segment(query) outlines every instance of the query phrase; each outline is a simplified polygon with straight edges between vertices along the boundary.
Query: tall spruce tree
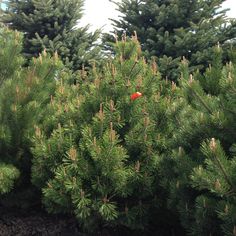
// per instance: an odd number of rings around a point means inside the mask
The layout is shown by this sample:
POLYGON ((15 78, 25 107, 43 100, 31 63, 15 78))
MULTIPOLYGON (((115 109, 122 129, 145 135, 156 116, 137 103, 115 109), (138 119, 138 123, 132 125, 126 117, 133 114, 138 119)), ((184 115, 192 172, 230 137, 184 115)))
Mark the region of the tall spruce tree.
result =
MULTIPOLYGON (((177 70, 179 62, 184 55, 190 62, 190 67, 196 67, 200 68, 208 66, 210 51, 212 47, 218 43, 225 44, 228 40, 235 39, 236 35, 236 21, 226 17, 226 10, 219 9, 224 0, 202 0, 200 1, 190 0, 123 0, 120 2, 116 3, 118 9, 121 14, 120 19, 116 20, 112 20, 115 27, 114 32, 121 36, 124 32, 128 35, 132 35, 134 31, 136 31, 143 50, 147 57, 157 56, 161 73, 171 79, 176 79, 179 75, 177 70)), ((104 40, 112 41, 111 35, 106 35, 104 40)))
POLYGON ((99 48, 96 42, 100 32, 90 33, 88 31, 88 26, 80 28, 76 26, 82 15, 83 0, 9 0, 6 4, 7 8, 3 17, 3 22, 8 25, 11 29, 15 29, 24 33, 23 50, 24 55, 29 58, 36 56, 43 50, 46 48, 49 52, 54 53, 56 50, 64 63, 74 70, 80 69, 83 64, 88 65, 90 60, 98 58, 99 52, 99 48))

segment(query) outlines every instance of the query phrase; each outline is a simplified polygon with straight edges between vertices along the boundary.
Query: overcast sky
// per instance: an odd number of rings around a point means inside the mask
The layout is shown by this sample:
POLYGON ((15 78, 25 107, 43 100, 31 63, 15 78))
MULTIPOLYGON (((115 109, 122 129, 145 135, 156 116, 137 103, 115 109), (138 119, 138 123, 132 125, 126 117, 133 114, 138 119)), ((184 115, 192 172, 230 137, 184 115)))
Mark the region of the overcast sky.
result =
MULTIPOLYGON (((91 25, 90 29, 93 31, 101 27, 103 27, 103 31, 105 32, 109 32, 112 28, 111 23, 108 18, 118 18, 119 13, 116 10, 116 5, 112 3, 108 0, 85 0, 84 13, 84 15, 81 21, 81 25, 91 24, 89 25, 91 25)), ((120 3, 120 0, 115 1, 120 3)))
MULTIPOLYGON (((111 18, 117 18, 119 14, 116 10, 115 11, 116 6, 108 0, 85 0, 84 12, 84 16, 82 20, 81 25, 91 24, 89 25, 91 25, 90 29, 93 31, 98 28, 103 27, 103 31, 109 32, 112 28, 111 24, 108 19, 111 18)), ((223 7, 228 8, 230 8, 230 12, 228 13, 229 17, 236 17, 236 0, 226 0, 223 6, 223 7)), ((121 0, 117 0, 117 2, 119 1, 121 0)))

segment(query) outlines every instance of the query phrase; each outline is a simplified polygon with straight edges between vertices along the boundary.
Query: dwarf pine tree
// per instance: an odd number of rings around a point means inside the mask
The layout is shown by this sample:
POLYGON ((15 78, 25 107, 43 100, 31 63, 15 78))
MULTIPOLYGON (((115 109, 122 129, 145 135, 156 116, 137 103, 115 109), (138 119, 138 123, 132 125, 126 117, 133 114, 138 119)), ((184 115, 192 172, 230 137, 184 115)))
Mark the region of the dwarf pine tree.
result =
POLYGON ((137 38, 133 37, 132 41, 124 39, 116 44, 116 57, 110 61, 100 70, 95 67, 88 74, 82 70, 77 84, 70 87, 63 83, 58 88, 56 95, 47 109, 52 111, 49 116, 45 118, 45 124, 39 128, 40 132, 36 133, 34 138, 32 180, 35 185, 43 190, 43 202, 50 213, 65 212, 74 213, 80 222, 85 228, 92 230, 101 225, 124 225, 134 229, 142 229, 151 223, 163 226, 159 229, 171 230, 171 221, 163 223, 169 212, 160 210, 165 197, 161 197, 164 193, 158 183, 157 167, 159 156, 166 148, 166 141, 162 132, 168 132, 169 128, 166 111, 175 95, 176 85, 161 80, 154 60, 150 65, 140 56, 141 52, 137 38), (152 220, 154 215, 158 222, 152 220), (52 131, 49 127, 55 127, 52 131))
POLYGON ((9 30, 8 31, 5 27, 1 27, 0 32, 0 45, 1 49, 0 60, 0 88, 4 82, 5 81, 13 76, 17 72, 16 69, 17 68, 22 65, 23 61, 23 59, 20 55, 22 48, 21 42, 22 36, 19 32, 13 32, 9 30))
POLYGON ((235 235, 236 231, 235 190, 236 183, 235 178, 235 151, 236 129, 235 121, 236 115, 236 92, 235 88, 236 82, 236 77, 235 62, 231 62, 223 67, 221 59, 222 52, 221 48, 215 47, 214 59, 212 65, 207 70, 204 75, 197 73, 193 76, 189 75, 187 62, 183 60, 182 69, 183 73, 180 82, 180 97, 176 99, 170 108, 170 118, 174 122, 172 137, 169 143, 169 156, 166 155, 160 163, 159 169, 163 184, 169 192, 168 204, 171 209, 179 212, 179 216, 183 225, 191 235, 235 235))
MULTIPOLYGON (((165 79, 166 75, 169 79, 176 80, 179 78, 178 64, 183 56, 189 60, 189 66, 193 69, 196 67, 200 68, 208 66, 211 52, 211 48, 219 42, 223 45, 229 40, 236 38, 236 21, 226 17, 227 10, 221 9, 221 5, 225 0, 205 0, 201 1, 189 0, 123 0, 119 2, 113 1, 117 6, 118 11, 121 13, 119 20, 112 20, 114 25, 116 34, 121 35, 125 33, 130 36, 136 30, 144 53, 149 59, 153 56, 158 57, 158 63, 160 66, 160 71, 165 79)), ((113 41, 111 36, 105 38, 109 41, 113 41)))
MULTIPOLYGON (((21 50, 21 43, 20 45, 21 36, 18 32, 14 32, 10 31, 3 27, 0 31, 0 45, 1 49, 0 60, 0 84, 1 98, 4 84, 8 80, 17 75, 16 69, 20 66, 23 61, 21 56, 18 54, 21 50)), ((6 127, 2 119, 2 115, 5 111, 0 107, 0 149, 0 195, 9 192, 12 188, 15 181, 19 176, 19 170, 10 162, 4 162, 7 160, 6 153, 3 151, 5 147, 10 141, 10 134, 6 131, 6 127)))
POLYGON ((13 32, 1 27, 0 43, 2 50, 0 54, 1 65, 0 72, 3 79, 0 89, 0 165, 1 171, 0 192, 3 193, 9 192, 13 185, 13 181, 17 179, 15 183, 15 188, 8 194, 0 197, 1 203, 9 205, 16 203, 21 206, 26 206, 27 202, 32 196, 32 186, 30 181, 31 159, 32 158, 31 149, 32 143, 30 138, 34 132, 34 126, 36 122, 40 122, 43 118, 44 107, 50 100, 50 95, 53 93, 56 82, 56 70, 59 75, 60 63, 56 57, 51 59, 45 52, 32 62, 32 65, 27 68, 22 67, 23 61, 20 55, 21 47, 21 41, 22 35, 17 32, 13 32))
POLYGON ((82 14, 83 0, 43 0, 45 1, 37 0, 32 0, 28 1, 22 0, 9 0, 6 4, 7 8, 3 17, 2 20, 6 25, 12 29, 15 29, 24 33, 23 50, 24 55, 28 58, 36 57, 45 49, 52 54, 57 51, 59 55, 65 64, 74 70, 81 68, 83 64, 87 66, 91 60, 99 58, 99 48, 96 42, 98 38, 99 32, 91 33, 88 32, 88 26, 84 27, 80 27, 76 26, 81 18, 82 14))

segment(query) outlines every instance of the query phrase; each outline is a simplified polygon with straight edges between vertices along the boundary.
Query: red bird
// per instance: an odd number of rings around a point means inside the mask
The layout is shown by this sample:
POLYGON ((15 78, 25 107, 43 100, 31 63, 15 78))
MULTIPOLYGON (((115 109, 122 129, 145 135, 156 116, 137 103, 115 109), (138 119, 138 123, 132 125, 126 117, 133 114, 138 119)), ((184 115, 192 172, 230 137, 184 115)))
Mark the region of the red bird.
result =
POLYGON ((138 98, 142 96, 142 93, 138 92, 133 93, 130 97, 131 99, 132 100, 136 100, 138 98))

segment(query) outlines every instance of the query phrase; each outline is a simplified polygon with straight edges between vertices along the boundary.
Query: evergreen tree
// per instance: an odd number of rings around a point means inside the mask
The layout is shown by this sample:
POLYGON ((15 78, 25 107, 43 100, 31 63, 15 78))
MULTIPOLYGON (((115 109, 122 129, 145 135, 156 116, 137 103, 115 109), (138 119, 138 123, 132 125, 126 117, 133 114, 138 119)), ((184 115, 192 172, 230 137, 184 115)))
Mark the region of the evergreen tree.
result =
POLYGON ((147 63, 142 56, 141 47, 135 35, 131 40, 125 38, 115 44, 116 55, 99 69, 94 65, 89 71, 81 70, 77 74, 77 83, 73 84, 75 75, 62 66, 56 52, 52 58, 44 51, 39 57, 32 60, 28 68, 23 67, 24 59, 20 56, 22 35, 2 27, 0 31, 0 73, 1 77, 0 92, 0 203, 12 205, 16 202, 20 205, 30 204, 30 200, 40 200, 41 194, 33 195, 42 190, 42 202, 50 213, 68 213, 76 215, 80 223, 88 229, 94 230, 100 226, 126 226, 133 229, 150 229, 154 226, 158 228, 158 235, 173 234, 179 219, 188 234, 195 235, 236 235, 236 229, 236 171, 236 122, 236 54, 234 50, 229 52, 231 62, 223 66, 222 60, 223 52, 219 45, 213 49, 214 53, 210 56, 212 63, 204 74, 198 71, 191 75, 186 58, 181 65, 181 78, 177 84, 168 80, 162 80, 154 60, 147 63))
POLYGON ((169 192, 168 204, 171 209, 179 212, 179 217, 183 225, 191 235, 235 235, 236 231, 236 215, 235 188, 236 184, 235 173, 235 169, 236 113, 236 78, 235 61, 230 62, 226 66, 222 67, 222 50, 218 47, 214 49, 212 66, 208 68, 204 75, 197 73, 193 76, 189 74, 187 63, 185 60, 182 65, 182 76, 180 83, 179 98, 177 98, 170 108, 168 113, 170 114, 169 120, 172 120, 173 133, 168 145, 168 155, 166 154, 160 162, 159 170, 164 188, 169 192))
POLYGON ((28 58, 36 57, 45 49, 51 53, 58 52, 64 63, 74 70, 81 68, 83 64, 87 66, 90 60, 99 58, 99 48, 96 41, 98 38, 99 32, 91 33, 88 32, 88 26, 80 28, 76 26, 82 15, 83 0, 43 0, 45 1, 37 0, 10 0, 6 3, 7 9, 2 20, 6 24, 12 29, 15 29, 24 33, 23 50, 24 55, 28 58))
POLYGON ((8 193, 13 187, 15 180, 19 178, 19 171, 15 166, 10 164, 0 163, 0 174, 1 172, 0 179, 0 195, 8 193))
POLYGON ((0 72, 2 80, 0 90, 0 180, 0 193, 6 193, 0 199, 1 204, 13 205, 16 204, 21 207, 29 205, 31 200, 35 201, 39 199, 35 195, 32 200, 32 195, 35 191, 30 181, 31 163, 32 156, 31 151, 32 144, 31 137, 34 132, 34 125, 42 120, 46 111, 45 106, 50 100, 50 95, 53 95, 54 89, 56 82, 56 75, 60 76, 60 69, 61 65, 56 56, 51 60, 45 51, 38 59, 34 59, 31 65, 27 68, 22 67, 23 60, 20 54, 21 48, 21 43, 22 35, 18 32, 13 32, 3 27, 0 33, 0 44, 2 49, 0 55, 1 66, 0 67, 0 72), (12 189, 14 183, 14 189, 12 189))
POLYGON ((81 70, 80 83, 69 88, 65 83, 59 86, 56 95, 48 106, 49 115, 45 117, 44 124, 40 124, 34 138, 32 180, 43 192, 43 201, 48 211, 53 213, 64 212, 74 213, 80 222, 87 229, 94 230, 99 226, 110 225, 108 226, 124 225, 134 229, 144 229, 151 224, 160 226, 159 232, 162 236, 162 230, 170 232, 177 220, 173 218, 167 223, 165 219, 171 219, 169 210, 161 211, 162 204, 165 198, 164 193, 158 183, 157 167, 160 151, 165 150, 165 140, 161 133, 168 129, 166 110, 175 94, 175 85, 161 80, 155 62, 148 65, 140 55, 140 46, 135 36, 132 41, 124 39, 116 44, 116 57, 99 71, 95 66, 89 74, 81 70), (158 223, 152 220, 158 218, 158 223))
POLYGON ((0 32, 0 45, 1 49, 0 58, 0 87, 1 87, 3 83, 17 73, 16 68, 19 68, 22 64, 24 60, 23 60, 22 56, 19 55, 22 49, 21 41, 22 39, 22 35, 17 32, 13 32, 11 31, 6 29, 5 27, 1 27, 0 32))
MULTIPOLYGON (((19 52, 21 51, 21 45, 20 43, 21 39, 21 35, 17 32, 12 32, 3 27, 0 30, 0 45, 1 49, 0 58, 0 85, 1 97, 2 95, 2 87, 6 81, 16 75, 16 70, 21 64, 23 62, 22 57, 19 56, 19 52)), ((10 138, 5 129, 5 125, 0 117, 0 177, 0 195, 9 192, 12 188, 16 179, 19 177, 19 170, 10 162, 3 162, 4 159, 8 159, 4 157, 6 153, 2 152, 6 143, 8 143, 10 138)), ((0 115, 4 112, 0 107, 0 115)))
MULTIPOLYGON (((199 1, 191 0, 128 0, 123 0, 120 2, 116 3, 118 9, 121 14, 120 19, 116 20, 112 20, 115 30, 119 36, 125 33, 129 35, 136 31, 144 53, 148 58, 155 56, 158 58, 158 63, 160 66, 160 70, 164 77, 177 80, 179 77, 178 65, 183 56, 189 61, 190 68, 194 69, 196 67, 200 68, 208 66, 211 48, 219 42, 222 45, 231 40, 236 38, 236 21, 226 18, 226 10, 219 9, 224 0, 203 0, 199 1)), ((105 36, 105 40, 112 41, 112 36, 105 36)))

